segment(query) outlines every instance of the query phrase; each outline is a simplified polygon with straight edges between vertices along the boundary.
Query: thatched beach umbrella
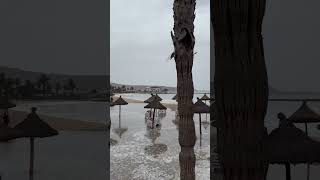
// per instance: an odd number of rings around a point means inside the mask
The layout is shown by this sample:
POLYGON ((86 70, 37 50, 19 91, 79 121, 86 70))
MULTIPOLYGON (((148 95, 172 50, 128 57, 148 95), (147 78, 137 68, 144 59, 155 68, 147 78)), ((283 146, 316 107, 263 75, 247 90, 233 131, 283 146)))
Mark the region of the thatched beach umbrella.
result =
POLYGON ((32 111, 27 117, 25 120, 15 126, 15 129, 19 130, 23 132, 23 137, 27 137, 30 138, 30 160, 29 179, 32 180, 33 178, 33 174, 34 154, 34 139, 37 138, 41 138, 53 136, 58 135, 58 131, 49 126, 47 123, 40 119, 38 115, 36 113, 36 108, 34 107, 30 110, 32 111))
POLYGON ((210 100, 210 97, 207 96, 206 93, 200 98, 201 100, 207 102, 205 101, 210 100))
MULTIPOLYGON (((210 101, 212 99, 206 95, 206 93, 200 98, 203 102, 204 101, 205 105, 206 103, 206 101, 210 101)), ((206 121, 207 119, 207 113, 206 115, 206 121)))
POLYGON ((153 101, 162 101, 162 99, 159 95, 158 97, 158 94, 153 95, 155 94, 151 94, 151 98, 150 96, 146 101, 145 99, 144 103, 151 103, 153 101))
POLYGON ((128 102, 127 102, 120 96, 116 101, 111 104, 114 105, 118 105, 119 107, 119 126, 121 126, 121 106, 124 105, 128 105, 128 102))
POLYGON ((10 102, 9 98, 4 96, 0 97, 0 109, 8 109, 16 107, 16 105, 14 103, 10 102))
POLYGON ((23 132, 17 129, 12 128, 4 126, 1 126, 0 129, 0 142, 5 142, 15 139, 22 137, 23 137, 23 132))
POLYGON ((154 100, 154 96, 151 92, 151 97, 149 97, 146 101, 145 99, 144 103, 149 103, 153 101, 154 100))
POLYGON ((151 113, 153 108, 154 109, 152 121, 152 128, 154 128, 154 121, 156 110, 157 109, 163 110, 168 109, 158 101, 156 100, 153 101, 149 103, 149 104, 144 107, 144 108, 148 108, 151 109, 151 113))
POLYGON ((193 111, 194 113, 198 113, 199 115, 199 119, 200 131, 200 135, 202 135, 201 122, 201 114, 206 113, 204 114, 210 113, 210 107, 203 102, 202 103, 201 99, 197 98, 197 102, 193 105, 193 111))
POLYGON ((308 136, 308 130, 307 123, 319 123, 320 121, 320 115, 315 112, 307 105, 306 101, 303 101, 302 105, 301 105, 297 111, 292 114, 288 119, 294 123, 304 123, 305 125, 305 131, 308 136))
POLYGON ((274 130, 266 137, 265 142, 265 150, 267 160, 272 164, 284 164, 286 168, 286 179, 289 180, 291 179, 290 168, 290 164, 313 163, 320 163, 320 143, 313 140, 309 137, 301 130, 293 125, 293 123, 283 118, 280 123, 278 128, 274 130))
POLYGON ((177 94, 173 96, 175 97, 172 98, 172 100, 177 100, 177 94))
MULTIPOLYGON (((320 121, 320 115, 315 112, 308 106, 306 101, 303 101, 302 105, 301 105, 297 111, 293 113, 289 119, 291 121, 294 123, 304 123, 305 125, 305 131, 308 136, 308 128, 307 124, 310 123, 319 123, 320 121)), ((309 180, 310 165, 308 163, 307 168, 307 179, 309 180)))

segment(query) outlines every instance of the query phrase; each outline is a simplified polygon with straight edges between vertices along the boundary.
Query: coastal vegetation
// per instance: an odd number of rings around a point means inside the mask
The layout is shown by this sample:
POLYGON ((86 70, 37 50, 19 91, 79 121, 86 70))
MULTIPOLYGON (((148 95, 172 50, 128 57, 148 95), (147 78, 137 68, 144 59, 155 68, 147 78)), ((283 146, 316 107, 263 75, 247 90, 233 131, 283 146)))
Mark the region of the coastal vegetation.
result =
POLYGON ((72 78, 65 79, 60 81, 51 80, 49 76, 45 74, 41 74, 35 81, 29 80, 24 80, 24 81, 19 78, 13 78, 9 77, 4 73, 0 73, 0 90, 2 96, 10 97, 8 98, 13 99, 19 99, 23 100, 28 99, 34 100, 45 99, 85 99, 101 97, 107 97, 106 94, 99 93, 96 89, 80 90, 75 82, 72 78))

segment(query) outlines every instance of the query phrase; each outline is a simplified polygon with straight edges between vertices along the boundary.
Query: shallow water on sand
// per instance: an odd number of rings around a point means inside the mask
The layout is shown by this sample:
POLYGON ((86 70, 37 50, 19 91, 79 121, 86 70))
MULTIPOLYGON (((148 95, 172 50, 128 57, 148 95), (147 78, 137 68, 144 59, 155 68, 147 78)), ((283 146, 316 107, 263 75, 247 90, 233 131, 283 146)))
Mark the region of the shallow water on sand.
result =
MULTIPOLYGON (((104 180, 108 179, 107 171, 106 170, 107 166, 106 161, 108 157, 107 154, 106 132, 60 132, 59 136, 39 139, 41 138, 35 139, 35 155, 34 180, 72 180, 70 179, 85 180, 92 179, 93 176, 95 180, 104 180)), ((29 160, 29 152, 30 150, 29 139, 21 138, 22 139, 17 139, 8 143, 0 143, 0 175, 2 176, 2 180, 28 180, 29 160)))
MULTIPOLYGON (((118 106, 111 107, 111 118, 112 122, 111 133, 111 138, 116 139, 119 143, 113 146, 112 146, 110 151, 111 159, 111 179, 116 180, 132 179, 133 180, 179 180, 179 156, 180 148, 178 140, 178 134, 177 127, 174 122, 175 116, 175 111, 167 109, 165 117, 161 118, 157 117, 161 124, 161 129, 154 133, 145 123, 145 112, 148 110, 143 108, 144 104, 137 104, 130 104, 126 106, 122 106, 121 124, 121 128, 128 129, 120 136, 115 129, 119 129, 119 121, 118 106), (149 152, 148 150, 150 146, 157 146, 166 147, 161 150, 163 151, 149 152), (154 142, 151 141, 154 137, 154 142)), ((210 179, 210 163, 208 159, 210 156, 210 135, 209 126, 202 126, 202 132, 201 147, 200 147, 198 114, 194 116, 197 140, 195 147, 196 160, 196 179, 210 179)), ((206 121, 205 115, 202 115, 202 120, 206 121)), ((209 121, 209 114, 207 117, 207 121, 209 121)))

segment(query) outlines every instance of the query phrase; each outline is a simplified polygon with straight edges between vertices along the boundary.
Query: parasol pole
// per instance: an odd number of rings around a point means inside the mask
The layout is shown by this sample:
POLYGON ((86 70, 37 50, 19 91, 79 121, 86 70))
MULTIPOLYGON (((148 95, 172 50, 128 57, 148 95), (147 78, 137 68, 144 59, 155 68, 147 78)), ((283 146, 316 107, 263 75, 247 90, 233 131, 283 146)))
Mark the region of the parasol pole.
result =
POLYGON ((308 127, 306 121, 305 123, 305 130, 307 137, 308 135, 308 127))
POLYGON ((202 134, 201 121, 201 113, 199 113, 199 125, 200 137, 202 134))
POLYGON ((153 116, 152 121, 152 130, 154 128, 154 124, 155 114, 156 108, 154 108, 153 116))
POLYGON ((308 162, 307 167, 307 180, 309 180, 310 176, 310 164, 308 162))
POLYGON ((30 167, 29 172, 29 180, 33 180, 33 175, 34 159, 34 138, 32 137, 30 137, 30 165, 29 169, 30 167))
MULTIPOLYGON (((309 180, 310 174, 310 165, 311 164, 307 163, 307 180, 309 180)), ((307 136, 309 136, 308 133, 308 127, 306 121, 305 124, 305 131, 307 136)))
POLYGON ((285 163, 286 173, 286 180, 291 180, 290 166, 289 162, 287 162, 285 163))
POLYGON ((121 127, 121 105, 119 105, 119 127, 121 127))

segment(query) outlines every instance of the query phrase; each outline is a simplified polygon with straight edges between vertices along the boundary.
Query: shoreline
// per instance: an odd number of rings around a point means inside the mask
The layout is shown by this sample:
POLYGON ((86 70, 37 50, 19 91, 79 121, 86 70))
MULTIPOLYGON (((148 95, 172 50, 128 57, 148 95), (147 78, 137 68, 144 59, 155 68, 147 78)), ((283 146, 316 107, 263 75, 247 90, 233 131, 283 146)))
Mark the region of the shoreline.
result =
MULTIPOLYGON (((178 105, 173 103, 160 103, 162 104, 166 107, 172 110, 172 111, 176 111, 178 107, 178 105)), ((146 104, 148 103, 144 103, 144 101, 136 99, 127 98, 123 97, 123 99, 129 103, 142 103, 146 104)), ((114 97, 113 101, 116 101, 119 97, 117 95, 115 95, 111 97, 114 97)))

